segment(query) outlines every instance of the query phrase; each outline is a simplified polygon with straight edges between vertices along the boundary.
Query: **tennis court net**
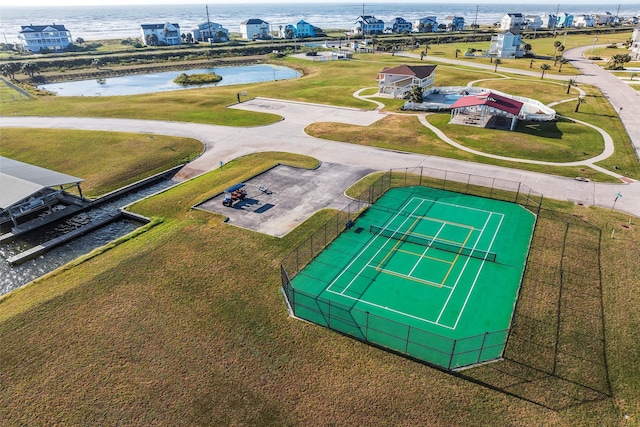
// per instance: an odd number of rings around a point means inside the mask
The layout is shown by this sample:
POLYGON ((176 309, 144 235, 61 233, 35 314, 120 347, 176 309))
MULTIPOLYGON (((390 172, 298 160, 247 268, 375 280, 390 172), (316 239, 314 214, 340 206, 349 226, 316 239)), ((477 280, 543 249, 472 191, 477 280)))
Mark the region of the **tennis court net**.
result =
POLYGON ((423 236, 408 232, 403 232, 374 225, 370 225, 370 232, 376 235, 410 243, 418 244, 424 246, 474 258, 495 262, 497 257, 495 253, 491 252, 463 246, 452 243, 423 236))

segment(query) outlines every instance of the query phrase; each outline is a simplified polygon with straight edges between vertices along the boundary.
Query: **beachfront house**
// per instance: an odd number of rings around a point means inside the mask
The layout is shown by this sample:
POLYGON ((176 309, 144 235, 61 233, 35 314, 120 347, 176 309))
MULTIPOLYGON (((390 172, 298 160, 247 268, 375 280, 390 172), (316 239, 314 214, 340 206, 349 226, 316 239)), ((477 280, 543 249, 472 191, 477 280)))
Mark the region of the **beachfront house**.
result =
POLYGON ((520 31, 519 29, 514 28, 493 36, 492 36, 490 44, 489 53, 488 51, 489 56, 497 58, 519 58, 523 57, 524 53, 521 47, 522 43, 520 31))
POLYGON ((167 22, 163 24, 141 24, 141 38, 144 44, 150 46, 181 45, 181 34, 179 24, 167 22))
POLYGON ((542 18, 538 15, 525 15, 524 20, 524 27, 528 30, 536 30, 542 28, 543 24, 542 18))
POLYGON ((595 23, 593 17, 590 15, 580 14, 582 15, 578 15, 574 16, 573 25, 573 26, 577 28, 594 27, 595 23))
POLYGON ((225 42, 229 40, 229 31, 221 25, 217 23, 211 22, 206 22, 198 25, 198 27, 190 31, 195 41, 204 42, 225 42))
POLYGON ((407 21, 401 17, 395 17, 389 24, 386 29, 386 32, 391 33, 401 34, 407 32, 411 32, 412 28, 412 23, 407 21))
POLYGON ((301 20, 296 23, 296 25, 288 24, 283 27, 280 27, 280 34, 279 34, 281 38, 289 39, 309 37, 316 37, 315 27, 304 20, 301 20))
POLYGON ((631 59, 635 61, 640 60, 640 24, 637 24, 632 34, 631 42, 630 46, 631 54, 631 59))
POLYGON ((21 26, 21 30, 18 35, 19 42, 23 50, 37 53, 44 50, 47 51, 57 52, 62 51, 72 43, 71 33, 66 29, 64 25, 59 25, 53 24, 51 25, 37 25, 21 26))
POLYGON ((406 98, 414 86, 422 87, 423 95, 433 91, 436 65, 420 66, 401 65, 396 67, 384 69, 378 73, 378 93, 388 95, 395 98, 406 98))
POLYGON ((447 31, 462 31, 464 28, 465 22, 463 17, 450 15, 445 18, 444 17, 443 23, 445 26, 447 31))
POLYGON ((595 26, 604 26, 609 25, 612 19, 613 18, 611 13, 610 12, 606 12, 604 13, 591 15, 593 16, 595 26))
POLYGON ((240 26, 241 37, 246 40, 267 39, 271 39, 270 31, 270 27, 269 23, 261 19, 256 18, 252 18, 241 23, 240 26))
POLYGON ((428 16, 420 19, 415 21, 413 27, 415 31, 423 33, 426 32, 438 32, 438 24, 436 16, 428 16))
POLYGON ((513 28, 521 29, 525 22, 523 13, 507 13, 501 18, 500 29, 503 31, 507 31, 513 28))
POLYGON ((358 35, 373 35, 382 34, 384 31, 384 21, 381 20, 369 15, 364 15, 359 17, 358 17, 352 29, 352 33, 358 35))
POLYGON ((303 20, 301 20, 296 23, 295 28, 297 38, 311 37, 315 37, 316 35, 315 27, 311 24, 303 20))
POLYGON ((573 15, 567 14, 566 12, 562 12, 557 18, 557 22, 555 28, 568 28, 573 27, 573 19, 574 19, 573 15))

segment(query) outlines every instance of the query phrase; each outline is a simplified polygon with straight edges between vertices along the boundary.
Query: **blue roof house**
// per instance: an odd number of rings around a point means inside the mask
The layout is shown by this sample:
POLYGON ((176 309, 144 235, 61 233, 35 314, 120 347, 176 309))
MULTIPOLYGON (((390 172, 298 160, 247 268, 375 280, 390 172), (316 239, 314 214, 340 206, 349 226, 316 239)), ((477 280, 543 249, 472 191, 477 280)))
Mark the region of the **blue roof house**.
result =
POLYGON ((296 30, 296 37, 300 38, 307 37, 313 37, 316 35, 315 31, 315 27, 309 23, 303 20, 299 20, 295 26, 296 30))
POLYGON ((400 17, 395 17, 389 24, 387 28, 387 32, 391 32, 393 33, 400 34, 406 32, 411 32, 413 26, 411 22, 407 22, 404 18, 400 17))

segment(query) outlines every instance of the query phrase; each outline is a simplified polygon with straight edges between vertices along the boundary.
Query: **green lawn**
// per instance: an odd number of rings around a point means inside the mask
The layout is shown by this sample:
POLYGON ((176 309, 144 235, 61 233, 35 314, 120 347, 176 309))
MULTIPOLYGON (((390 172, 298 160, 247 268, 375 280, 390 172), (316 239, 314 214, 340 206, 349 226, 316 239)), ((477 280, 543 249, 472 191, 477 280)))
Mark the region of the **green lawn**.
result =
MULTIPOLYGON (((230 226, 219 216, 189 209, 195 203, 278 162, 313 168, 315 160, 277 153, 266 153, 237 159, 224 167, 136 205, 135 212, 163 218, 146 232, 56 272, 0 300, 0 416, 7 425, 61 424, 216 425, 400 425, 405 424, 452 425, 503 425, 507 419, 511 424, 560 426, 621 425, 623 413, 635 419, 640 413, 637 342, 640 322, 635 309, 640 302, 636 274, 638 230, 636 220, 627 228, 628 217, 603 210, 549 201, 534 244, 542 248, 534 271, 557 270, 558 252, 563 246, 561 227, 569 227, 568 236, 603 233, 599 248, 605 323, 586 323, 560 339, 558 347, 546 344, 532 351, 514 343, 511 360, 469 370, 456 377, 361 343, 321 327, 289 318, 279 287, 279 260, 332 214, 323 210, 281 239, 230 226), (573 347, 585 336, 594 337, 593 326, 604 325, 612 393, 608 398, 606 385, 593 384, 603 378, 591 363, 603 357, 602 351, 582 361, 571 358, 573 347), (548 354, 558 358, 557 367, 573 366, 572 371, 549 374, 553 362, 530 372, 527 357, 545 362, 548 354), (616 228, 616 239, 605 238, 616 228), (589 371, 592 379, 579 377, 589 371)), ((568 286, 571 270, 565 270, 565 282, 550 278, 546 284, 529 278, 524 287, 539 287, 539 293, 523 296, 519 308, 530 326, 550 324, 559 320, 574 328, 576 316, 590 320, 593 310, 568 316, 553 315, 558 290, 564 282, 563 299, 571 297, 580 287, 568 286)), ((563 263, 570 266, 582 247, 567 244, 563 263)))

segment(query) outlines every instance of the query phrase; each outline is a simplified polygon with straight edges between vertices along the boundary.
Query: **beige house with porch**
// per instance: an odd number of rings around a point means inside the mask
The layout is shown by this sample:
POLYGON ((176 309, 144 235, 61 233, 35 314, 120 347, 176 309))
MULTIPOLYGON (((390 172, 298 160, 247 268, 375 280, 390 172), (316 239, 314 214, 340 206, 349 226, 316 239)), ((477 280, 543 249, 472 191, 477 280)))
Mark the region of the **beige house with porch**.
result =
POLYGON ((428 93, 434 88, 436 65, 420 66, 401 65, 396 67, 384 69, 378 73, 378 93, 381 95, 389 95, 395 98, 406 98, 414 85, 422 88, 423 93, 428 93))

